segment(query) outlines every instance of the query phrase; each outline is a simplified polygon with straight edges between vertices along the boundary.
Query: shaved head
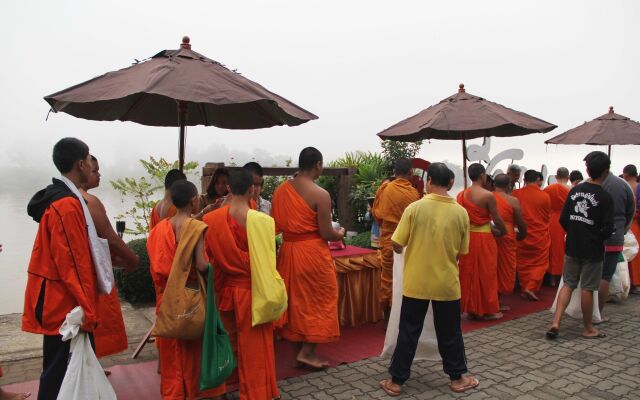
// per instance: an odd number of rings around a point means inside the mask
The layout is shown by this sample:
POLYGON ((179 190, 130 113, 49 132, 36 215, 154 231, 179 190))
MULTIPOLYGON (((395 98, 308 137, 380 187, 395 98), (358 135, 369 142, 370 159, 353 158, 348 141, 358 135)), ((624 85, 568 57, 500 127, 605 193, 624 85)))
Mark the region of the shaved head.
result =
POLYGON ((569 177, 569 171, 568 169, 564 167, 561 167, 557 169, 556 175, 556 179, 568 179, 569 177))
POLYGON ((509 176, 505 174, 498 174, 494 179, 494 186, 497 188, 504 189, 508 189, 511 181, 509 176))

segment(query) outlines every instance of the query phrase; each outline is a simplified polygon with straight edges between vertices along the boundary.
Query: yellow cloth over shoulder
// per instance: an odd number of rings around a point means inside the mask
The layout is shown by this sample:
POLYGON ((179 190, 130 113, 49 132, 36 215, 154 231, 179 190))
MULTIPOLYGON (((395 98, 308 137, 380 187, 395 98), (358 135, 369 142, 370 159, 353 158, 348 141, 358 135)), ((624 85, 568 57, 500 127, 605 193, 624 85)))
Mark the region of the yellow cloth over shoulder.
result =
POLYGON ((251 306, 252 318, 252 327, 257 325, 277 320, 287 308, 287 294, 284 281, 276 270, 275 225, 274 219, 263 213, 251 209, 247 215, 247 231, 251 272, 251 290, 252 302, 251 306))

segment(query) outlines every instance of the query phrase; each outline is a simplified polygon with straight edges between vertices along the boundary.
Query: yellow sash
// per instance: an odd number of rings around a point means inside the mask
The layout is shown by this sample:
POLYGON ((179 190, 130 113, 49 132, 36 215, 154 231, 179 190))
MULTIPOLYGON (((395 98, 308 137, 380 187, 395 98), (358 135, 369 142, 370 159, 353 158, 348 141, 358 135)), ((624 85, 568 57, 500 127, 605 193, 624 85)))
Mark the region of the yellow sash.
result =
POLYGON ((470 232, 479 233, 490 233, 492 232, 490 223, 485 223, 487 224, 479 225, 470 225, 470 232))

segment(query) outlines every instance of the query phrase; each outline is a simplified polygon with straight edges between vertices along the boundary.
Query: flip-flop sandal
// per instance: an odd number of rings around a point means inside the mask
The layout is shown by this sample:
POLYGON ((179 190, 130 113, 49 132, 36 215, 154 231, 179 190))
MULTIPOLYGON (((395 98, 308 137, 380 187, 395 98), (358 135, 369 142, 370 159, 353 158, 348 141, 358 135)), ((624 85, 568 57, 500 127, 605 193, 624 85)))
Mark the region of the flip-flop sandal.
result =
POLYGON ((461 393, 474 388, 478 386, 480 382, 475 377, 471 377, 469 383, 465 385, 459 386, 454 387, 454 386, 450 384, 450 388, 453 392, 460 393, 461 393))
POLYGON ((596 335, 589 335, 591 336, 582 335, 583 338, 588 339, 599 339, 607 337, 606 333, 600 332, 596 335))
POLYGON ((556 328, 550 328, 546 333, 546 337, 549 339, 556 339, 559 335, 559 330, 556 328))
POLYGON ((391 381, 390 379, 386 379, 382 381, 380 381, 380 385, 387 395, 394 397, 400 396, 401 392, 402 391, 397 391, 392 389, 388 387, 388 385, 391 381))

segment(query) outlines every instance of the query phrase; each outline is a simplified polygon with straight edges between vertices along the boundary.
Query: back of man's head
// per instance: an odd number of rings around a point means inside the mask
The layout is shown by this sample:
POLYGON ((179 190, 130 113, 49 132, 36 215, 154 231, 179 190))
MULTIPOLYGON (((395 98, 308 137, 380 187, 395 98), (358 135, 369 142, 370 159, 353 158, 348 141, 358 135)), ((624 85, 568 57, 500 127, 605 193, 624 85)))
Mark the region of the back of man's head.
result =
POLYGON ((263 168, 256 162, 249 162, 243 166, 243 168, 251 172, 251 173, 260 177, 263 177, 264 173, 263 172, 263 168))
POLYGON ((397 176, 405 176, 410 174, 412 169, 412 167, 411 160, 407 158, 399 158, 401 159, 397 159, 394 163, 394 174, 397 176))
POLYGON ((185 180, 187 179, 185 174, 181 171, 177 169, 173 169, 169 171, 168 171, 165 177, 164 184, 165 189, 167 190, 171 188, 173 184, 174 183, 181 180, 185 180))
POLYGON ((468 175, 472 182, 476 182, 486 171, 484 166, 482 164, 478 163, 472 163, 468 168, 468 175))
POLYGON ((569 177, 569 171, 568 169, 564 167, 561 167, 557 169, 556 174, 556 179, 568 179, 569 177))
POLYGON ((505 190, 509 188, 510 184, 510 179, 508 175, 502 173, 495 176, 494 181, 494 185, 496 188, 505 189, 505 190))
POLYGON ((322 162, 323 158, 320 151, 313 147, 306 147, 300 152, 299 158, 298 167, 300 171, 310 171, 314 169, 318 162, 322 162))
POLYGON ((197 188, 194 184, 186 180, 177 180, 171 185, 170 190, 173 205, 178 209, 183 209, 189 206, 194 198, 198 196, 197 188))
POLYGON ((527 183, 533 183, 537 182, 540 178, 541 175, 538 171, 529 169, 525 172, 524 177, 524 181, 527 183))
POLYGON ((577 170, 572 170, 569 176, 569 179, 571 182, 582 181, 584 178, 581 172, 577 170))
POLYGON ((243 168, 244 169, 235 170, 230 172, 229 183, 230 188, 232 194, 238 196, 242 196, 246 195, 249 190, 253 185, 253 176, 252 172, 247 169, 243 168))
POLYGON ((626 165, 623 169, 623 174, 624 174, 630 177, 638 177, 638 172, 636 166, 632 164, 628 164, 630 165, 626 165))
POLYGON ((447 166, 443 163, 440 162, 430 163, 427 174, 427 178, 431 185, 439 186, 447 189, 451 180, 451 172, 447 166))
POLYGON ((605 172, 609 170, 610 166, 610 158, 604 152, 598 151, 593 151, 587 155, 584 159, 586 163, 588 176, 593 180, 599 179, 605 172))
POLYGON ((521 173, 521 167, 515 164, 510 164, 508 168, 508 173, 521 173))
POLYGON ((85 160, 89 153, 89 149, 87 145, 77 138, 68 137, 60 140, 54 145, 52 157, 55 166, 61 174, 65 174, 71 171, 75 163, 80 160, 85 160))

